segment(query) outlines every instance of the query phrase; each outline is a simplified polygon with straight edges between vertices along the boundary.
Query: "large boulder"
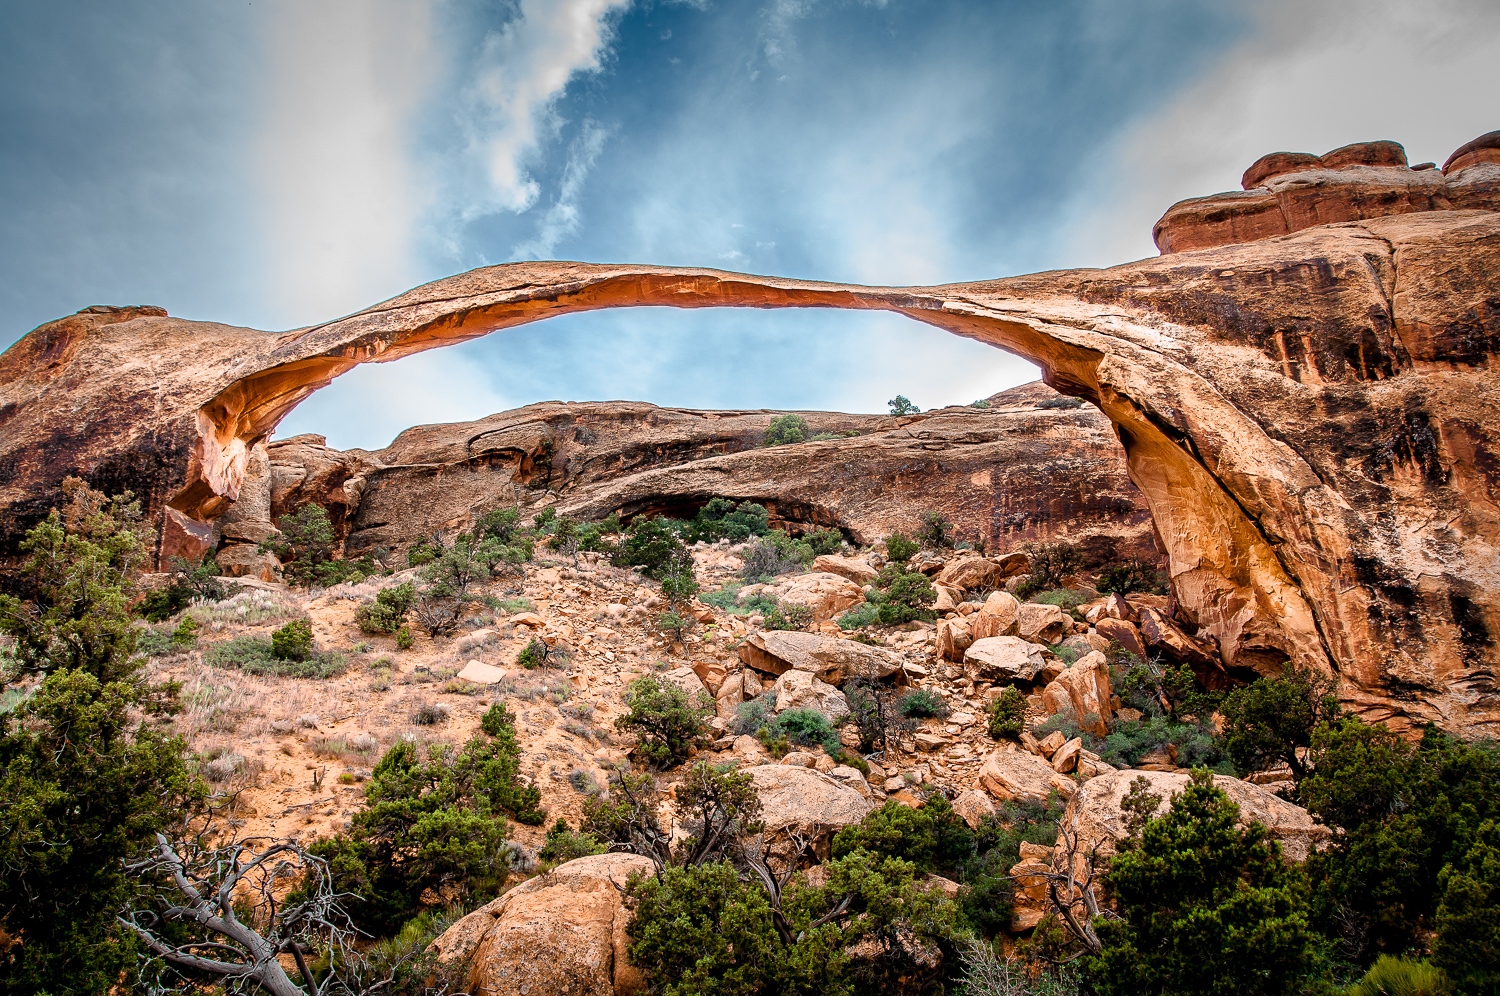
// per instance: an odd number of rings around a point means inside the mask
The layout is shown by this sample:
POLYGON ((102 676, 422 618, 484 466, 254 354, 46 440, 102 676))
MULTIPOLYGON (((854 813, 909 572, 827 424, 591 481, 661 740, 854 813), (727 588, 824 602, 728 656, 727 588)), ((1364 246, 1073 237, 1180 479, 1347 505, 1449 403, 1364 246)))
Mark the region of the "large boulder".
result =
POLYGON ((783 603, 804 606, 812 611, 814 623, 829 620, 839 613, 865 601, 865 595, 862 586, 848 579, 832 573, 813 572, 801 575, 767 590, 783 603))
POLYGON ((1140 607, 1139 612, 1139 631, 1146 645, 1153 651, 1175 662, 1188 664, 1201 684, 1210 690, 1223 691, 1233 688, 1235 684, 1224 668, 1215 648, 1188 636, 1161 611, 1150 607, 1140 607))
POLYGON ((1049 715, 1061 713, 1070 715, 1092 732, 1101 736, 1108 733, 1108 722, 1113 713, 1111 706, 1112 690, 1108 665, 1103 653, 1094 651, 1081 658, 1072 666, 1061 671, 1056 678, 1045 687, 1042 694, 1043 707, 1049 715))
POLYGON ((748 773, 762 803, 762 816, 766 834, 773 838, 796 834, 809 842, 820 857, 827 857, 833 835, 842 827, 860 822, 875 806, 857 791, 839 780, 810 768, 768 764, 743 769, 742 773, 748 773))
POLYGON ((1071 629, 1071 619, 1056 605, 1041 603, 1027 603, 1020 605, 1018 613, 1018 634, 1021 638, 1035 643, 1050 644, 1059 642, 1071 629))
POLYGON ((838 684, 855 677, 874 679, 885 678, 900 672, 906 659, 898 652, 836 637, 792 631, 767 631, 751 634, 739 648, 740 659, 749 666, 771 675, 780 675, 789 670, 807 671, 832 684, 838 684))
POLYGON ((628 911, 622 905, 620 889, 631 875, 652 873, 652 861, 639 855, 607 854, 577 859, 519 885, 449 927, 431 946, 440 963, 467 965, 467 990, 492 996, 530 996, 534 994, 567 994, 571 996, 624 996, 645 991, 645 978, 626 960, 628 911))
POLYGON ((700 701, 712 699, 703 681, 693 667, 685 665, 663 673, 659 676, 662 681, 672 684, 686 692, 691 702, 697 705, 700 701))
MULTIPOLYGON (((1157 810, 1157 816, 1170 811, 1170 798, 1189 784, 1189 773, 1145 771, 1133 769, 1106 773, 1087 781, 1072 798, 1063 818, 1062 826, 1077 826, 1082 847, 1100 846, 1100 854, 1113 854, 1117 843, 1127 835, 1121 804, 1136 778, 1146 778, 1152 791, 1163 798, 1163 806, 1157 810)), ((1214 782, 1240 807, 1238 825, 1244 827, 1256 821, 1267 828, 1271 837, 1279 842, 1286 859, 1300 862, 1331 838, 1329 828, 1316 823, 1305 809, 1287 801, 1260 786, 1224 775, 1215 775, 1214 782)))
POLYGON ((937 652, 941 658, 957 663, 962 661, 965 653, 974 641, 971 632, 970 618, 947 619, 937 625, 937 652))
POLYGON ((743 672, 737 672, 728 676, 718 688, 715 699, 716 707, 716 715, 725 719, 731 719, 736 715, 739 707, 746 699, 743 672))
POLYGON ((1144 642, 1137 627, 1128 621, 1106 616, 1095 623, 1095 631, 1101 637, 1113 643, 1119 643, 1124 650, 1143 659, 1146 655, 1144 642))
POLYGON ((1011 594, 1004 591, 997 591, 990 594, 976 614, 972 618, 970 633, 975 640, 992 637, 1019 635, 1019 620, 1020 602, 1011 594))
POLYGON ((1055 790, 1064 798, 1070 798, 1078 787, 1076 782, 1055 770, 1048 762, 1029 752, 1018 749, 1012 744, 1006 744, 993 751, 985 761, 978 773, 978 785, 999 802, 1045 802, 1055 790))
POLYGON ((814 708, 836 724, 850 714, 850 708, 844 695, 838 688, 820 680, 810 672, 793 670, 780 675, 772 686, 772 691, 776 697, 776 711, 781 712, 793 708, 814 708))
POLYGON ((879 572, 865 561, 836 555, 820 555, 813 561, 813 571, 837 575, 862 586, 874 582, 879 572))
POLYGON ((1015 553, 1000 557, 967 557, 954 560, 944 566, 933 579, 935 583, 963 590, 972 590, 996 587, 1011 577, 1026 573, 1030 568, 1029 558, 1023 553, 1015 553))
POLYGON ((1044 654, 1046 648, 1014 636, 1000 636, 975 640, 964 653, 963 660, 966 674, 973 678, 1001 683, 1033 681, 1046 665, 1044 654))

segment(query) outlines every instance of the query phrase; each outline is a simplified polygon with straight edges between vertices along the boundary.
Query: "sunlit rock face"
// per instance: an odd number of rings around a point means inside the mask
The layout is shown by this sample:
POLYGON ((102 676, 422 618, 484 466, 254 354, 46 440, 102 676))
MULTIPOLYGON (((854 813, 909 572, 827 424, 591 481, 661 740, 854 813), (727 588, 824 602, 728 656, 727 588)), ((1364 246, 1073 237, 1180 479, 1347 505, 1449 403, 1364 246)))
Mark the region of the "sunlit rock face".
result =
MULTIPOLYGON (((1339 673, 1345 698, 1372 719, 1494 728, 1500 712, 1492 677, 1500 660, 1500 388, 1494 366, 1500 335, 1500 219, 1494 201, 1495 142, 1485 135, 1438 171, 1362 161, 1395 153, 1319 157, 1317 169, 1338 174, 1359 217, 1342 220, 1314 210, 1281 233, 1241 226, 1231 243, 1180 252, 1173 221, 1162 257, 1100 270, 1065 271, 939 287, 876 288, 768 278, 697 269, 542 262, 488 267, 425 285, 351 317, 281 334, 178 320, 151 308, 95 309, 42 326, 0 356, 0 510, 8 546, 50 505, 62 475, 78 472, 106 490, 133 489, 143 497, 159 531, 159 554, 200 551, 220 541, 220 521, 240 497, 256 454, 282 416, 309 394, 357 363, 389 360, 572 311, 637 305, 855 308, 893 311, 1030 358, 1053 389, 1091 401, 1110 421, 1169 560, 1177 619, 1216 647, 1231 674, 1269 673, 1291 661, 1339 673), (1418 197, 1423 172, 1441 176, 1447 199, 1418 197)), ((1254 178, 1269 191, 1299 170, 1254 178)))

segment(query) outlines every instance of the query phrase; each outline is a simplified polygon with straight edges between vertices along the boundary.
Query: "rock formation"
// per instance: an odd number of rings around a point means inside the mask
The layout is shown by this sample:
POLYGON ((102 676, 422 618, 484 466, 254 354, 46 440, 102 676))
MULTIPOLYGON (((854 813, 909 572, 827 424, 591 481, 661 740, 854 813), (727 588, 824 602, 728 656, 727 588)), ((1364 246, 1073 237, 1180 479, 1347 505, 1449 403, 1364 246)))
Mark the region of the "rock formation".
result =
MULTIPOLYGON (((542 262, 493 266, 428 284, 347 318, 283 334, 172 319, 150 308, 95 308, 40 327, 0 356, 0 509, 10 541, 49 506, 63 474, 79 473, 106 490, 134 489, 160 517, 160 554, 203 551, 246 488, 247 473, 280 418, 316 389, 360 362, 387 361, 562 313, 632 305, 856 308, 892 311, 1025 356, 1040 365, 1049 386, 1095 404, 1111 421, 1168 555, 1177 618, 1237 675, 1277 671, 1289 661, 1340 674, 1343 696, 1371 719, 1494 721, 1500 619, 1500 396, 1493 365, 1500 346, 1500 221, 1493 136, 1485 136, 1438 170, 1405 170, 1387 147, 1319 158, 1317 170, 1263 166, 1258 180, 1274 185, 1313 172, 1333 174, 1302 215, 1280 206, 1287 232, 1245 223, 1199 242, 1254 239, 1117 266, 933 287, 874 288, 742 275, 705 269, 542 262), (1440 178, 1444 193, 1427 191, 1425 172, 1440 178)), ((1164 221, 1167 247, 1178 249, 1176 218, 1193 213, 1184 207, 1164 221)))

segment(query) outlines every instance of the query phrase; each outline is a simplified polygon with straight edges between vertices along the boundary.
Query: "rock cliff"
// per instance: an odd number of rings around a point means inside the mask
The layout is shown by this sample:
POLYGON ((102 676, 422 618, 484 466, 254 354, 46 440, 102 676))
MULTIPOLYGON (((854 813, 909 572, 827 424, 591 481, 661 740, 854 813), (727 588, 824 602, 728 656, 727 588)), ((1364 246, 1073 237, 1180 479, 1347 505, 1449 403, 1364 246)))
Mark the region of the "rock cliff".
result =
POLYGON ((1374 718, 1435 719, 1457 726, 1495 713, 1500 611, 1500 408, 1494 362, 1500 347, 1500 230, 1491 135, 1461 150, 1441 174, 1447 198, 1409 193, 1425 170, 1318 157, 1340 179, 1311 202, 1358 204, 1351 221, 1315 209, 1280 233, 1252 225, 1230 231, 1237 243, 1179 252, 1120 266, 933 287, 877 288, 751 276, 704 269, 541 262, 489 267, 428 284, 350 317, 293 332, 274 333, 173 319, 150 308, 96 308, 37 328, 0 357, 0 513, 8 542, 48 507, 62 474, 76 471, 106 489, 132 488, 145 497, 161 526, 159 554, 206 549, 247 483, 247 470, 281 417, 316 389, 360 362, 387 361, 562 313, 634 305, 887 309, 1036 361, 1050 387, 1093 403, 1111 421, 1167 551, 1178 617, 1218 645, 1225 667, 1273 672, 1291 661, 1340 675, 1344 697, 1374 718), (1405 194, 1383 188, 1393 176, 1407 185, 1405 194))

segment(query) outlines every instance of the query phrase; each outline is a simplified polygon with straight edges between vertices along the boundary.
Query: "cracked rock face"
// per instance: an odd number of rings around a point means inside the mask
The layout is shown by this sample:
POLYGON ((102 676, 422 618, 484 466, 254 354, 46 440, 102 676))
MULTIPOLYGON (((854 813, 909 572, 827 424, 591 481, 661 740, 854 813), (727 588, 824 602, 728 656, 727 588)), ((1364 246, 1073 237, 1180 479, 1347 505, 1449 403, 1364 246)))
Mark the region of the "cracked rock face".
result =
MULTIPOLYGON (((1493 729, 1500 717, 1494 674, 1500 662, 1500 388, 1493 365, 1500 348, 1500 214, 1496 214, 1496 143, 1487 135, 1456 154, 1444 171, 1406 169, 1388 148, 1333 154, 1254 178, 1268 192, 1314 171, 1332 175, 1299 215, 1290 189, 1277 203, 1288 234, 1245 224, 1180 251, 1177 235, 1198 223, 1169 224, 1168 255, 1101 270, 1064 271, 938 287, 874 288, 750 276, 702 269, 541 262, 489 267, 425 285, 358 314, 312 328, 278 334, 170 318, 152 308, 96 308, 41 326, 0 356, 0 519, 9 545, 50 506, 63 475, 76 472, 107 492, 131 488, 144 497, 160 531, 158 553, 201 551, 221 539, 220 521, 247 491, 247 473, 280 418, 310 393, 360 362, 386 361, 570 311, 637 305, 886 309, 1016 353, 1039 364, 1050 387, 1091 402, 1109 419, 1168 556, 1177 618, 1239 678, 1296 663, 1339 674, 1343 698, 1368 718, 1493 729)), ((536 462, 539 424, 503 427, 491 449, 525 478, 555 473, 536 462)), ((379 484, 378 475, 351 473, 338 488, 361 476, 355 526, 379 484)), ((632 492, 644 513, 664 488, 632 492)))

